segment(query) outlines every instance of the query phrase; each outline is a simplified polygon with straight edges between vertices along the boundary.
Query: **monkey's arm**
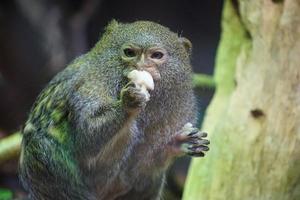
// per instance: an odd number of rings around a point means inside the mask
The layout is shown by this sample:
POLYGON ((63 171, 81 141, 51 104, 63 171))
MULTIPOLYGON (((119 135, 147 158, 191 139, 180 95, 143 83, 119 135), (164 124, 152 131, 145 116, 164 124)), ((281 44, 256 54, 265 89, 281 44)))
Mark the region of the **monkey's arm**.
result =
POLYGON ((105 152, 117 154, 126 149, 131 136, 128 134, 130 125, 136 115, 136 110, 143 106, 146 101, 145 96, 138 89, 134 87, 134 84, 128 84, 121 90, 120 99, 109 96, 107 92, 101 91, 97 88, 83 88, 73 93, 71 98, 74 116, 74 125, 76 128, 75 141, 76 145, 79 150, 81 155, 95 156, 105 150, 105 152))

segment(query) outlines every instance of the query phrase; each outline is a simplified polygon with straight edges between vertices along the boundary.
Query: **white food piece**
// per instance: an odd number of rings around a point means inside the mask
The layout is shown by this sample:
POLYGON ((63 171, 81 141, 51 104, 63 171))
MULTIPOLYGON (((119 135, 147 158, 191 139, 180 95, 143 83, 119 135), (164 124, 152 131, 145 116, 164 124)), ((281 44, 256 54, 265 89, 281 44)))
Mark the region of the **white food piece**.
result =
POLYGON ((149 90, 153 90, 154 88, 154 84, 153 79, 150 73, 146 71, 142 71, 134 70, 128 74, 128 78, 136 84, 141 86, 143 85, 149 90))
POLYGON ((152 77, 150 73, 146 71, 142 71, 134 70, 130 72, 127 77, 133 82, 135 83, 137 87, 141 88, 141 90, 146 96, 147 102, 150 98, 150 95, 148 91, 149 90, 153 90, 154 88, 154 82, 152 77))

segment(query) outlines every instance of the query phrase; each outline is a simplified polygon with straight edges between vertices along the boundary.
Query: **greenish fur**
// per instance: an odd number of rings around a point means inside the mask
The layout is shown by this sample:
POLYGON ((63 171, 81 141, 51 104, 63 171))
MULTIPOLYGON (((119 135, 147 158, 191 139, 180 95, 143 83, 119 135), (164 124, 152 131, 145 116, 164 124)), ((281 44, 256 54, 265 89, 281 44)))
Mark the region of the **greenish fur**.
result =
MULTIPOLYGON (((22 150, 20 164, 20 178, 25 188, 29 193, 29 199, 85 199, 159 199, 166 169, 176 155, 171 150, 190 140, 197 140, 202 141, 200 137, 189 138, 185 135, 186 141, 176 141, 177 136, 186 122, 196 122, 195 102, 192 89, 190 60, 191 44, 188 40, 179 37, 168 29, 156 23, 145 21, 124 24, 112 21, 107 27, 101 39, 90 52, 78 58, 54 78, 41 93, 34 104, 23 132, 22 150), (131 43, 145 49, 154 46, 163 47, 168 53, 168 61, 158 68, 162 80, 155 84, 155 90, 150 92, 151 98, 148 103, 134 86, 126 85, 129 81, 125 75, 129 68, 121 59, 121 48, 124 43, 131 43)), ((193 153, 192 150, 185 149, 183 153, 193 153)), ((198 147, 196 154, 200 155, 198 147)))

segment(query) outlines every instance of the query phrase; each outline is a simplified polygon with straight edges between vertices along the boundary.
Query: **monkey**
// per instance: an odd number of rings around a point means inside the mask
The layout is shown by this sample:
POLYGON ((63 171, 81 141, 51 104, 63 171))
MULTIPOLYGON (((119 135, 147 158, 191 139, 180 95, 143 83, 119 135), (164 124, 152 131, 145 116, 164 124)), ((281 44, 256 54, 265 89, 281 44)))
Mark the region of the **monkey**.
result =
POLYGON ((19 176, 30 200, 127 200, 152 200, 161 198, 166 171, 168 167, 177 156, 188 155, 196 157, 203 157, 208 150, 209 140, 204 138, 208 135, 194 126, 196 119, 196 103, 191 81, 192 69, 190 62, 192 43, 184 37, 179 36, 168 28, 152 21, 137 21, 130 23, 121 23, 113 19, 106 28, 101 38, 89 52, 78 57, 54 77, 42 91, 33 105, 28 118, 22 131, 23 135, 19 165, 19 176), (151 75, 155 85, 153 90, 149 90, 150 99, 141 90, 127 75, 134 70, 145 71, 151 75))

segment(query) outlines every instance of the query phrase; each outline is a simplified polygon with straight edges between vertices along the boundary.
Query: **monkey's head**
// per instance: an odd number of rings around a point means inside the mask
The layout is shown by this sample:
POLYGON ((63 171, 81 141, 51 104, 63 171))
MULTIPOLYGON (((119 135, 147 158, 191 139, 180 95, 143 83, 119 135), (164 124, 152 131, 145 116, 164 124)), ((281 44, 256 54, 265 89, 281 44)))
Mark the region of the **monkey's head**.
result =
POLYGON ((106 31, 101 40, 99 46, 103 51, 108 50, 110 55, 118 58, 119 64, 124 70, 125 73, 135 69, 148 71, 152 76, 155 82, 155 85, 160 84, 171 89, 178 84, 180 84, 189 79, 191 70, 190 63, 191 43, 188 39, 179 36, 160 24, 148 21, 137 21, 133 23, 119 23, 114 20, 106 27, 106 31))

